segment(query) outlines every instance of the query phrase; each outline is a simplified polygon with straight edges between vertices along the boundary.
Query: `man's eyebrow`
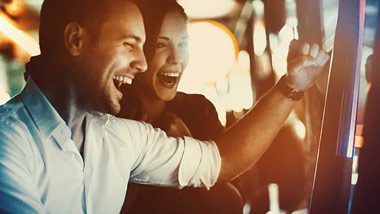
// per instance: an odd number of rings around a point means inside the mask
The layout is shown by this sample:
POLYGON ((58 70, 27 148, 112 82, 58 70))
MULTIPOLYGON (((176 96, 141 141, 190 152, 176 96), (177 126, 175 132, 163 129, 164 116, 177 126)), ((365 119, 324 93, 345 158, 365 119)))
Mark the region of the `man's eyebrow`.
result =
POLYGON ((131 39, 135 40, 137 42, 141 42, 142 40, 143 39, 139 37, 134 35, 122 35, 120 38, 120 40, 131 39))

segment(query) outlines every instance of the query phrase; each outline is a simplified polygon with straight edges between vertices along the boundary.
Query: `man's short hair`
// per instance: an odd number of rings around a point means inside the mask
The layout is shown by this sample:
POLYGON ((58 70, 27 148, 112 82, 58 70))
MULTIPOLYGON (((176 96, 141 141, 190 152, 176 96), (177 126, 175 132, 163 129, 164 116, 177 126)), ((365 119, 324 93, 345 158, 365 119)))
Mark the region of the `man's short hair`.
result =
MULTIPOLYGON (((109 4, 118 0, 44 0, 41 10, 39 36, 39 40, 41 52, 42 55, 49 55, 57 52, 64 51, 64 30, 66 25, 71 22, 75 22, 90 31, 93 36, 96 36, 102 22, 108 14, 109 4)), ((134 2, 134 0, 119 0, 120 1, 127 1, 134 2)))

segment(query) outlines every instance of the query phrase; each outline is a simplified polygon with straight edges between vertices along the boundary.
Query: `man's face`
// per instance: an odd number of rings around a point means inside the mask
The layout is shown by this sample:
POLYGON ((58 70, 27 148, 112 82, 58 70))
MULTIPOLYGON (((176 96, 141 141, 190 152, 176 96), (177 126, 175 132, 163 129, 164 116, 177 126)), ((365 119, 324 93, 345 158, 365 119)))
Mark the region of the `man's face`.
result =
POLYGON ((106 10, 108 14, 101 24, 99 23, 99 35, 91 35, 90 31, 85 31, 86 36, 84 36, 81 54, 75 59, 79 68, 75 76, 75 93, 78 94, 77 99, 78 104, 84 107, 88 110, 94 110, 112 114, 117 114, 120 110, 120 103, 122 96, 120 89, 121 84, 131 84, 133 79, 137 73, 145 71, 147 67, 145 57, 143 51, 143 45, 145 41, 145 33, 142 16, 136 5, 128 1, 116 1, 106 10))

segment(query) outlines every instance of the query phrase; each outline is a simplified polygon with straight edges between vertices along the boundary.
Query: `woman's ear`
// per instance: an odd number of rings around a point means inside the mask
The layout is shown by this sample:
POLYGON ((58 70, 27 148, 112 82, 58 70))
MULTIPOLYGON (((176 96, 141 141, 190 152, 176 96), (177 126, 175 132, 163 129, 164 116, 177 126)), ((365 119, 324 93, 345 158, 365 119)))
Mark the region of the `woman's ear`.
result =
POLYGON ((64 40, 66 49, 71 56, 76 56, 80 55, 83 44, 84 34, 84 30, 79 24, 75 22, 70 22, 72 23, 67 24, 65 28, 64 35, 64 40))

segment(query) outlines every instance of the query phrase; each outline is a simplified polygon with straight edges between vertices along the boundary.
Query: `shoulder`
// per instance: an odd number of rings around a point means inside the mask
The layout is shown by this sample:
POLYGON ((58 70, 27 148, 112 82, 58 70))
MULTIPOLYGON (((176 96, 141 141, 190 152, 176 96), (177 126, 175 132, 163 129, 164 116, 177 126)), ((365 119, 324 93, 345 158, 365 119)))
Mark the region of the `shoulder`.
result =
POLYGON ((22 111, 22 105, 20 106, 16 103, 8 103, 0 107, 0 159, 16 155, 25 157, 32 152, 31 141, 31 135, 28 127, 25 122, 22 118, 20 111, 22 111))
POLYGON ((23 107, 22 101, 20 100, 19 96, 16 96, 3 105, 0 105, 0 120, 6 121, 5 120, 11 117, 16 117, 17 112, 23 107))
POLYGON ((167 137, 166 133, 159 129, 154 127, 150 124, 146 123, 142 121, 138 121, 127 119, 115 117, 110 115, 107 123, 104 137, 108 139, 108 141, 115 145, 115 144, 119 144, 119 146, 129 148, 133 150, 135 155, 138 156, 143 153, 141 152, 163 140, 168 138, 167 137))
POLYGON ((108 119, 106 127, 106 132, 111 135, 118 136, 124 141, 129 141, 132 143, 144 141, 146 141, 147 137, 157 132, 159 130, 154 128, 153 127, 152 125, 142 121, 138 121, 129 119, 127 119, 116 117, 112 115, 107 115, 108 119))
POLYGON ((200 94, 189 94, 182 92, 177 92, 176 96, 174 100, 181 101, 186 101, 203 102, 210 102, 204 95, 200 94))
POLYGON ((127 130, 134 131, 141 130, 139 131, 144 131, 148 129, 153 129, 151 125, 143 121, 139 121, 135 120, 122 118, 111 115, 107 115, 108 117, 107 127, 118 132, 124 132, 127 130))
POLYGON ((12 99, 5 104, 0 106, 0 125, 1 129, 0 130, 3 136, 6 132, 24 132, 28 130, 28 129, 25 123, 22 119, 23 110, 25 110, 23 104, 17 95, 16 97, 12 99))
POLYGON ((211 139, 218 134, 223 132, 224 128, 220 123, 216 109, 212 103, 204 96, 199 94, 189 94, 178 92, 173 102, 169 103, 168 110, 178 115, 185 123, 194 137, 199 138, 197 139, 207 140, 211 139))
POLYGON ((182 107, 186 108, 189 107, 189 108, 194 110, 195 109, 215 109, 214 105, 203 95, 199 94, 187 94, 182 92, 178 92, 174 100, 170 102, 170 104, 171 108, 175 108, 182 107))

